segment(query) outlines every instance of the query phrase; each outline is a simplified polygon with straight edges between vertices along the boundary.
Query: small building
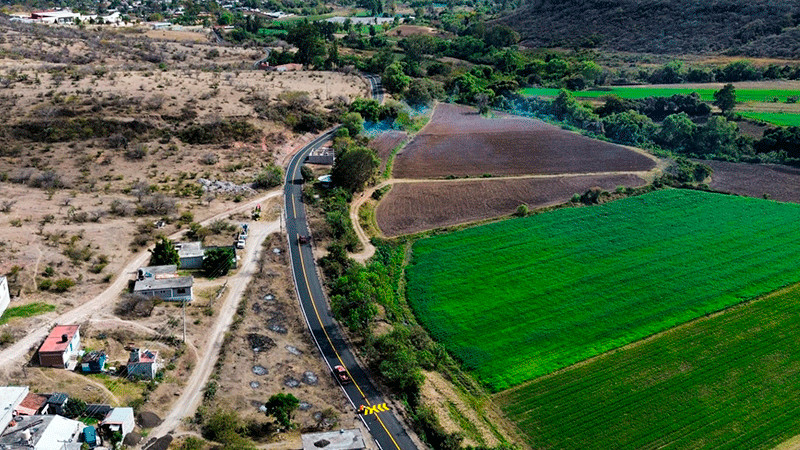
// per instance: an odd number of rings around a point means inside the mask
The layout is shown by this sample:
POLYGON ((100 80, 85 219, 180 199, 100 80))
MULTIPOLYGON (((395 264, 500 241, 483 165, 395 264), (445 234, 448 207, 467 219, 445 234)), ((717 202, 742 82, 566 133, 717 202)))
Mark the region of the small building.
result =
POLYGON ((79 325, 56 325, 45 340, 40 347, 38 352, 40 365, 44 367, 65 368, 73 367, 77 364, 77 360, 80 347, 80 340, 79 325))
POLYGON ((198 269, 202 268, 203 260, 205 252, 202 243, 198 241, 199 242, 176 243, 175 247, 178 253, 180 260, 180 269, 198 269))
POLYGON ((30 416, 40 414, 47 414, 47 403, 48 397, 46 396, 34 393, 29 393, 17 407, 15 415, 21 415, 30 416))
POLYGON ((0 277, 0 317, 1 317, 9 305, 10 301, 10 295, 7 278, 3 276, 4 277, 0 277))
POLYGON ((107 358, 105 351, 92 351, 83 355, 81 362, 81 371, 84 373, 99 373, 103 371, 107 358))
POLYGON ((303 450, 359 450, 367 448, 362 434, 359 429, 343 429, 343 430, 315 433, 309 433, 301 435, 303 450))
POLYGON ((0 449, 53 450, 81 450, 80 438, 85 425, 81 422, 56 415, 35 415, 18 417, 14 425, 7 428, 0 438, 0 449))
POLYGON ((31 14, 31 19, 38 20, 44 23, 59 24, 75 23, 76 20, 80 20, 80 14, 74 13, 70 10, 67 9, 63 10, 58 10, 36 11, 31 14))
POLYGON ((178 276, 176 265, 168 265, 166 266, 155 266, 143 267, 138 270, 138 276, 133 289, 134 294, 139 294, 153 297, 157 297, 165 301, 184 301, 188 302, 192 301, 192 295, 193 277, 189 276, 178 276))
POLYGON ((127 407, 118 407, 112 409, 105 418, 104 420, 100 422, 100 427, 107 432, 106 436, 113 434, 115 432, 121 432, 123 439, 128 434, 133 431, 135 424, 134 413, 133 408, 127 407))
POLYGON ((48 398, 46 402, 47 414, 52 415, 63 415, 66 408, 67 403, 69 402, 69 398, 67 394, 63 393, 52 393, 48 398))
POLYGON ((0 388, 0 434, 4 428, 5 429, 15 416, 19 406, 25 399, 29 392, 29 388, 26 386, 4 386, 0 388))
POLYGON ((281 64, 283 65, 272 66, 270 69, 274 71, 280 72, 299 71, 303 70, 303 65, 296 63, 281 64))
POLYGON ((335 161, 335 153, 333 149, 329 147, 320 147, 320 148, 312 150, 307 157, 306 162, 312 164, 333 165, 335 161))
POLYGON ((143 379, 154 379, 158 371, 161 367, 157 351, 145 350, 135 348, 131 351, 127 365, 127 371, 128 377, 139 377, 143 379))

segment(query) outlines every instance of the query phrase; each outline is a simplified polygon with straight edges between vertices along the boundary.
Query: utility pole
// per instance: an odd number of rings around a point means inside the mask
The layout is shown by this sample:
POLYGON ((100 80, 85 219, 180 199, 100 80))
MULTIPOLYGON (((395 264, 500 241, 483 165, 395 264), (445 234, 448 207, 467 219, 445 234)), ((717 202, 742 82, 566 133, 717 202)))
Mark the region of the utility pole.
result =
POLYGON ((183 324, 183 341, 185 344, 186 340, 186 311, 185 307, 186 305, 186 301, 185 298, 182 302, 182 306, 183 324))

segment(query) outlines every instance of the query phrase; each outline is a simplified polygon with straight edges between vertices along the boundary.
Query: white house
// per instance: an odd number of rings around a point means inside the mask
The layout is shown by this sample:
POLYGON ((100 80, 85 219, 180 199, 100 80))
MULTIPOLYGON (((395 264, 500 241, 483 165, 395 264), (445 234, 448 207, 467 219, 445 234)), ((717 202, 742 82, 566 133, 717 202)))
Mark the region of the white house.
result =
POLYGON ((128 434, 133 431, 135 424, 134 413, 133 408, 127 407, 118 407, 111 410, 100 424, 100 427, 112 433, 117 431, 122 434, 123 438, 128 434))
POLYGON ((29 393, 29 388, 26 386, 4 386, 0 388, 0 434, 2 434, 4 429, 8 426, 16 414, 17 409, 29 393))
POLYGON ((0 277, 0 316, 2 316, 8 306, 10 302, 10 295, 8 286, 8 282, 6 277, 0 277))
POLYGON ((56 415, 35 415, 20 417, 13 427, 8 427, 0 438, 0 448, 35 450, 81 450, 80 436, 85 425, 81 422, 56 415))
POLYGON ((170 265, 166 266, 155 266, 143 267, 139 269, 137 279, 134 284, 133 293, 153 297, 157 297, 165 301, 184 301, 189 302, 193 299, 192 295, 193 277, 189 276, 178 276, 176 265, 170 265))

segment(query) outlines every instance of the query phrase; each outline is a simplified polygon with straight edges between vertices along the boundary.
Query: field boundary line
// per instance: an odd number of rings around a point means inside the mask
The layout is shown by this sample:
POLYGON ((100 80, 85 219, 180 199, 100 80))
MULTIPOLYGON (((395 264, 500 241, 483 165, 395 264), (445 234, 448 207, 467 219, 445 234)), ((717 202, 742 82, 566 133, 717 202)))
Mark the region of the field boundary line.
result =
POLYGON ((795 282, 783 286, 773 291, 752 299, 746 300, 719 310, 696 318, 659 332, 650 335, 625 345, 602 353, 578 362, 563 368, 522 383, 518 385, 491 395, 491 398, 496 400, 508 395, 533 383, 552 377, 593 362, 599 359, 619 352, 626 351, 654 340, 670 333, 676 332, 695 324, 712 319, 739 309, 745 308, 756 302, 768 301, 771 297, 785 293, 796 287, 800 286, 800 282, 795 282))

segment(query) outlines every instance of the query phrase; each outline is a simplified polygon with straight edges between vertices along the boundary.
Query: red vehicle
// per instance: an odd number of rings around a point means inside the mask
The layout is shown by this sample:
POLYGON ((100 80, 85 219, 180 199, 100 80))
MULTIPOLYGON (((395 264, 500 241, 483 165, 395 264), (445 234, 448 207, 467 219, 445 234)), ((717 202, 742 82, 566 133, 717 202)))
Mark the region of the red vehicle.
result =
POLYGON ((310 243, 311 239, 311 237, 306 235, 299 235, 298 240, 299 244, 305 244, 310 243))
POLYGON ((334 375, 338 380, 342 384, 347 384, 351 382, 351 380, 345 368, 340 365, 338 365, 333 368, 334 375))

